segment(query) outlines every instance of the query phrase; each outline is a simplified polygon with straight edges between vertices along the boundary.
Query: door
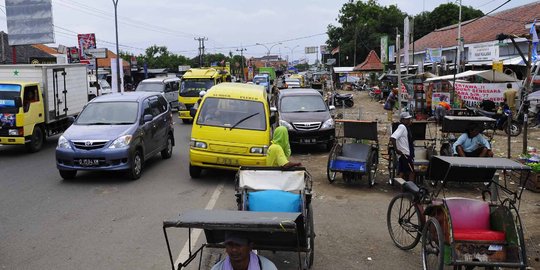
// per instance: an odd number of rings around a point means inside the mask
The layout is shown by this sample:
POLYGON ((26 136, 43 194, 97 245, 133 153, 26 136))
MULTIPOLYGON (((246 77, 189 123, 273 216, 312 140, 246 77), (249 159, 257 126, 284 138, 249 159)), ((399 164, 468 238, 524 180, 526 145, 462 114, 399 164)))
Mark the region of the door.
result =
MULTIPOLYGON (((143 146, 145 153, 145 159, 151 155, 157 144, 153 139, 157 130, 154 121, 150 121, 142 124, 143 135, 142 136, 143 146)), ((150 98, 148 98, 143 101, 143 108, 142 119, 144 120, 144 115, 153 115, 152 110, 150 104, 150 98)))
POLYGON ((179 83, 175 81, 172 81, 165 84, 165 97, 167 101, 173 108, 177 108, 178 104, 178 103, 179 83))
POLYGON ((154 147, 155 147, 154 151, 160 151, 165 144, 167 137, 167 133, 168 123, 167 119, 168 115, 165 113, 167 110, 167 101, 163 97, 159 96, 155 96, 150 98, 150 107, 152 111, 154 118, 152 121, 154 126, 156 130, 154 134, 153 140, 155 143, 154 147))
MULTIPOLYGON (((44 110, 43 99, 38 90, 38 86, 36 85, 25 86, 22 94, 23 100, 24 122, 25 128, 33 128, 34 124, 41 123, 44 121, 44 110)), ((31 134, 33 130, 25 130, 25 134, 31 134)))

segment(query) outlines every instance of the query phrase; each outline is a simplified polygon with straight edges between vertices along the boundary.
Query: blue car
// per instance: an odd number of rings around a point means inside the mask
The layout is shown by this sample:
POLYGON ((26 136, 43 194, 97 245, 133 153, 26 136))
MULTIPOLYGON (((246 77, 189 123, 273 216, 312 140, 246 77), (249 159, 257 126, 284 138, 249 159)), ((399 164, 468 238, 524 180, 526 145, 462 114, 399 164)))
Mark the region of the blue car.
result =
POLYGON ((129 177, 134 180, 140 178, 144 162, 160 152, 163 159, 167 159, 171 157, 174 144, 174 138, 172 114, 169 104, 160 93, 134 92, 128 92, 99 96, 88 103, 72 125, 65 132, 59 139, 56 151, 56 157, 57 167, 62 179, 74 179, 78 170, 93 171, 126 171, 129 177))

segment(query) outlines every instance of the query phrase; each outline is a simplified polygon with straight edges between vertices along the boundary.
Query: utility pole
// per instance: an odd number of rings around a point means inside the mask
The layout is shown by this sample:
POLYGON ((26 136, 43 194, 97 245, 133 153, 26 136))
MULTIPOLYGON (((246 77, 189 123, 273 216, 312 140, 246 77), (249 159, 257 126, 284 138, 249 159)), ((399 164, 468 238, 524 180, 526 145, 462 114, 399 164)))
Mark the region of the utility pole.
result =
POLYGON ((461 64, 461 49, 462 45, 461 30, 462 10, 462 1, 460 0, 459 3, 459 12, 458 31, 458 35, 457 56, 457 60, 456 73, 458 73, 460 72, 461 64))
MULTIPOLYGON (((118 0, 112 0, 112 1, 114 5, 115 23, 116 41, 116 66, 117 88, 117 92, 122 92, 121 84, 120 69, 120 55, 118 37, 118 29, 117 10, 118 0)), ((96 61, 96 67, 97 65, 97 59, 96 61)))
MULTIPOLYGON (((527 38, 528 46, 527 70, 527 75, 524 88, 525 94, 520 96, 524 97, 521 102, 525 102, 523 109, 524 118, 523 121, 523 145, 522 154, 527 154, 528 149, 528 119, 529 103, 528 96, 531 91, 532 73, 531 75, 532 65, 532 49, 533 37, 531 36, 527 38)), ((508 125, 510 128, 511 119, 507 119, 508 125)), ((535 76, 538 73, 538 69, 537 67, 535 76)))
POLYGON ((245 48, 239 48, 241 49, 236 49, 236 51, 240 51, 241 55, 241 63, 242 79, 244 83, 246 80, 244 70, 244 62, 243 51, 247 51, 247 49, 245 48))
POLYGON ((354 52, 353 67, 356 67, 357 51, 357 26, 355 23, 354 38, 354 52))
POLYGON ((399 108, 398 114, 401 114, 402 110, 402 104, 401 81, 401 76, 400 57, 400 34, 397 34, 396 39, 396 45, 397 53, 396 66, 398 78, 398 84, 397 88, 398 92, 398 110, 399 108))
POLYGON ((196 39, 199 43, 199 49, 198 47, 199 53, 199 67, 201 68, 203 67, 204 59, 204 49, 205 51, 204 41, 206 41, 209 39, 205 37, 200 37, 198 38, 194 38, 195 41, 196 39))

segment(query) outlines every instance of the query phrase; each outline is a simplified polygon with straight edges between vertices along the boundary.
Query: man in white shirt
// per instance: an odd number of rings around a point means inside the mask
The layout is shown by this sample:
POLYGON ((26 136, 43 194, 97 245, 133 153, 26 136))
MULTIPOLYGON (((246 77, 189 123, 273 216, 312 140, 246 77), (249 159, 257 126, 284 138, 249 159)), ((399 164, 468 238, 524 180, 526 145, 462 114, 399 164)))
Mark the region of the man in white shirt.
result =
POLYGON ((404 178, 407 176, 409 181, 415 181, 414 162, 414 146, 412 134, 410 127, 412 123, 412 116, 407 112, 403 112, 400 116, 400 121, 401 123, 391 136, 390 141, 391 145, 393 145, 398 155, 398 169, 399 177, 404 178))
POLYGON ((225 241, 224 241, 226 252, 228 256, 223 260, 219 261, 216 265, 213 266, 211 270, 277 270, 276 266, 271 261, 264 257, 256 254, 252 251, 253 243, 244 235, 239 232, 227 232, 225 236, 225 241))

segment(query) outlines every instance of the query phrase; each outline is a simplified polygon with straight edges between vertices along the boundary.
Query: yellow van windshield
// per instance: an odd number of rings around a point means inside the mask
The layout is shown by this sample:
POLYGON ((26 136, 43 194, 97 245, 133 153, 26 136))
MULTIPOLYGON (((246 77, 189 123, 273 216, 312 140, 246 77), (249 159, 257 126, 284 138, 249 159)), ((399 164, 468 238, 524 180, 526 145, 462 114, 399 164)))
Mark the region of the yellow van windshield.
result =
POLYGON ((204 101, 196 123, 200 125, 239 129, 258 130, 264 131, 267 128, 265 108, 262 102, 235 99, 217 98, 209 98, 204 101))

